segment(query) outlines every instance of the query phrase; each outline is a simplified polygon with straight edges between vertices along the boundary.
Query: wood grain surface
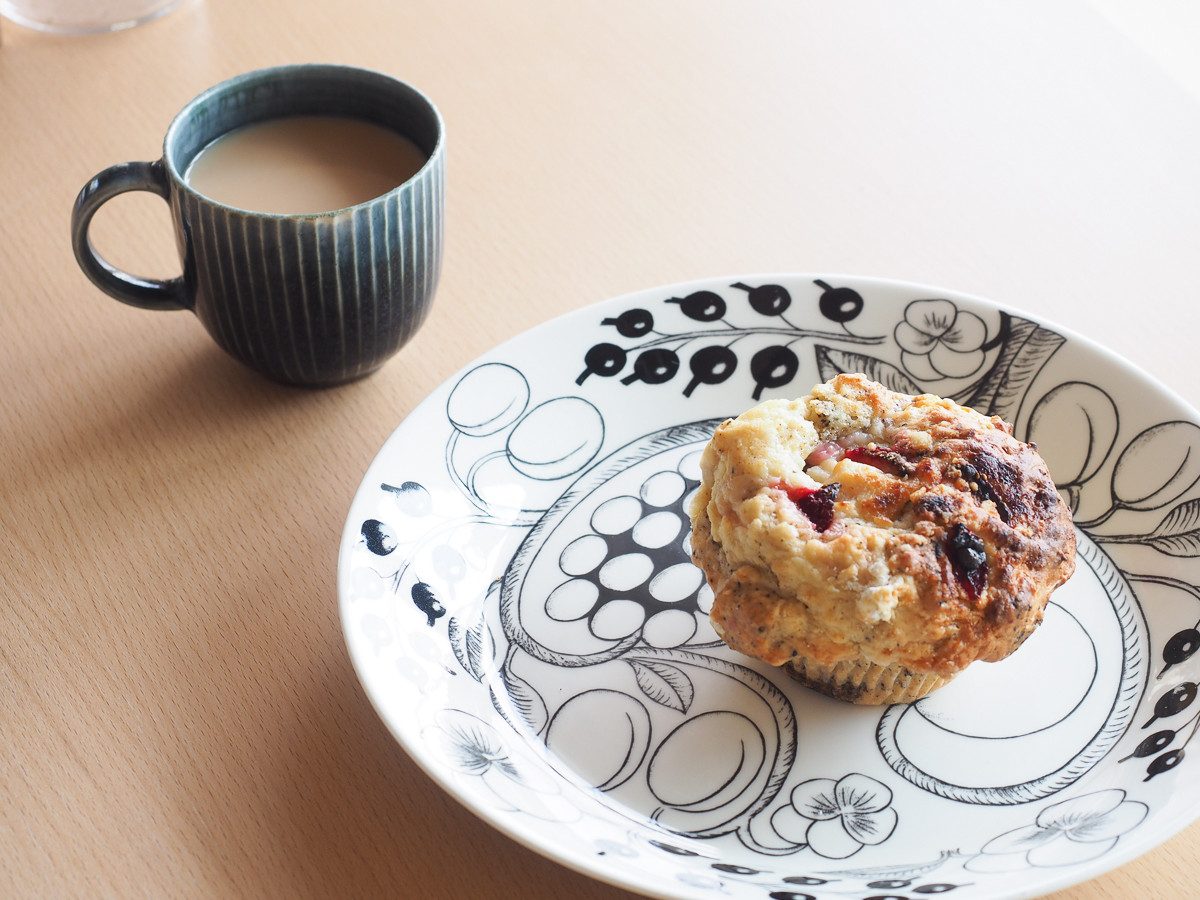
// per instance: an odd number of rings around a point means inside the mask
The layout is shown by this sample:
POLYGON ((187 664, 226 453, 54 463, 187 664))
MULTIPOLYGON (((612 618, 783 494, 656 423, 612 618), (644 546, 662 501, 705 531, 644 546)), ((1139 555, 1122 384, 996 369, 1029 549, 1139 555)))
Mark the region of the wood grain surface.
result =
MULTIPOLYGON (((441 380, 495 344, 560 313, 630 290, 709 275, 789 271, 848 272, 944 285, 1038 313, 1130 357, 1196 406, 1200 395, 1194 348, 1200 275, 1200 104, 1109 22, 1081 2, 694 0, 340 0, 189 0, 175 12, 143 28, 91 38, 56 38, 0 24, 0 867, 0 897, 228 897, 617 898, 633 896, 564 869, 497 834, 433 785, 387 733, 359 687, 340 634, 334 578, 341 527, 360 478, 388 433, 441 380), (411 344, 372 378, 328 391, 304 391, 272 385, 222 354, 190 313, 148 313, 123 306, 94 290, 74 263, 67 234, 71 202, 88 177, 113 162, 157 159, 166 127, 186 100, 225 77, 268 65, 308 61, 344 62, 378 69, 417 84, 442 108, 449 144, 445 270, 433 315, 411 344)), ((1152 853, 1054 898, 1194 898, 1200 891, 1200 825, 1193 825, 1152 853)), ((164 204, 148 195, 119 198, 96 219, 96 244, 115 262, 142 275, 178 271, 164 204)))

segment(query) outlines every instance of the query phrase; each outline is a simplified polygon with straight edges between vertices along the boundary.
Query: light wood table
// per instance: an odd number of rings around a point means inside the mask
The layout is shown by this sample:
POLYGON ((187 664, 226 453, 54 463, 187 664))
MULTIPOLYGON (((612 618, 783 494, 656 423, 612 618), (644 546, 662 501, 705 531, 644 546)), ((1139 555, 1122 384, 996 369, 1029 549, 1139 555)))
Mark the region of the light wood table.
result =
MULTIPOLYGON (((389 736, 359 687, 340 634, 334 581, 340 530, 362 473, 391 430, 437 383, 496 343, 569 309, 642 287, 711 275, 780 271, 848 272, 939 284, 1036 312, 1112 347, 1200 405, 1195 353, 1200 277, 1200 105, 1111 24, 1083 2, 1015 3, 638 0, 342 0, 190 0, 165 19, 124 33, 67 40, 0 25, 0 857, 0 897, 235 897, 612 898, 633 896, 566 870, 499 835, 439 790, 389 736), (379 373, 353 385, 314 393, 270 384, 221 354, 192 315, 134 311, 98 293, 75 266, 67 239, 70 204, 88 177, 115 161, 157 158, 172 115, 202 88, 254 67, 305 61, 343 62, 379 69, 415 83, 439 103, 448 125, 449 161, 445 270, 434 312, 420 335, 379 373)), ((1194 898, 1200 891, 1200 824, 1136 861, 1055 898, 1194 898)), ((146 275, 172 275, 177 268, 164 205, 149 195, 120 198, 96 220, 97 244, 114 261, 146 275)))

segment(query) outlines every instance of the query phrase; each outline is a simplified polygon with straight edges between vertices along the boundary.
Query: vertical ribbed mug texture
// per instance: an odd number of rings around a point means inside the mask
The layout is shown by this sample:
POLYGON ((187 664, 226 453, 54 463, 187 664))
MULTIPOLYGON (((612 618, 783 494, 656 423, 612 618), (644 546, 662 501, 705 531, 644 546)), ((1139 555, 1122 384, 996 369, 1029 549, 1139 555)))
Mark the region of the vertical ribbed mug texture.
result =
POLYGON ((344 66, 298 65, 251 72, 216 86, 188 103, 168 129, 161 164, 141 165, 150 173, 134 184, 141 171, 123 176, 126 183, 89 202, 88 191, 102 195, 104 172, 81 193, 76 210, 76 254, 85 270, 101 288, 125 302, 155 308, 191 308, 222 349, 268 377, 291 384, 327 387, 372 373, 413 336, 429 312, 442 266, 445 148, 443 125, 435 107, 414 88, 381 73, 344 66), (381 197, 345 209, 310 215, 282 215, 250 212, 221 204, 191 189, 184 177, 192 160, 211 142, 236 128, 274 118, 303 115, 343 116, 375 123, 410 138, 429 158, 412 178, 381 197), (181 282, 152 282, 116 272, 96 256, 86 238, 87 222, 103 200, 122 189, 149 189, 165 195, 169 202, 184 270, 181 282), (163 299, 153 299, 159 284, 163 299))
POLYGON ((325 215, 299 216, 258 215, 214 204, 191 191, 179 192, 179 220, 194 248, 194 311, 221 347, 255 369, 283 382, 316 385, 344 382, 374 371, 412 337, 429 312, 441 265, 442 167, 429 167, 399 189, 366 204, 325 215))

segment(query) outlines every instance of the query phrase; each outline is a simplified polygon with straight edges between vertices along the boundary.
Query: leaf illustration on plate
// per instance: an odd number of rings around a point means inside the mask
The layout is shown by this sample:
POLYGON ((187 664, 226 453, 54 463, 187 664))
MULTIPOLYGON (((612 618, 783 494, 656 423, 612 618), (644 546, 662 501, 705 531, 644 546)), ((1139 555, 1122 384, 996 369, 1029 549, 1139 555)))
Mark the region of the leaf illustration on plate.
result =
POLYGON ((482 682, 484 671, 483 665, 486 649, 493 646, 492 636, 481 611, 478 621, 472 627, 466 627, 456 618, 451 618, 448 625, 448 633, 452 649, 461 666, 478 682, 482 682))
POLYGON ((1167 555, 1188 558, 1200 556, 1200 499, 1194 499, 1176 506, 1171 511, 1149 535, 1124 535, 1099 537, 1106 543, 1144 543, 1167 555))
POLYGON ((548 712, 544 701, 538 692, 523 679, 513 673, 506 665, 502 672, 504 684, 509 698, 524 720, 536 733, 541 734, 548 721, 548 712))
POLYGON ((676 666, 652 660, 626 659, 634 672, 639 687, 648 698, 659 704, 683 713, 687 713, 694 698, 694 686, 685 673, 676 666))
POLYGON ((1162 552, 1172 556, 1191 557, 1200 555, 1200 499, 1195 499, 1178 505, 1166 516, 1155 530, 1148 536, 1150 544, 1162 552))
POLYGON ((939 857, 934 861, 909 865, 882 866, 832 871, 823 871, 819 874, 864 879, 914 879, 934 871, 949 859, 965 856, 957 850, 940 851, 939 857))
POLYGON ((980 381, 954 396, 955 401, 991 415, 997 415, 1009 422, 1015 422, 1026 392, 1034 379, 1048 360, 1065 342, 1065 338, 1031 321, 1001 312, 1001 326, 998 336, 982 348, 986 350, 999 343, 1002 349, 995 363, 980 381))
POLYGON ((816 345, 814 349, 820 375, 825 382, 839 374, 848 373, 860 373, 896 392, 915 395, 923 393, 920 387, 894 365, 864 354, 835 350, 822 345, 816 345))
POLYGON ((501 701, 500 696, 497 692, 495 686, 484 682, 488 689, 489 697, 492 707, 508 726, 514 730, 519 731, 521 727, 520 723, 514 721, 511 715, 508 705, 501 701))

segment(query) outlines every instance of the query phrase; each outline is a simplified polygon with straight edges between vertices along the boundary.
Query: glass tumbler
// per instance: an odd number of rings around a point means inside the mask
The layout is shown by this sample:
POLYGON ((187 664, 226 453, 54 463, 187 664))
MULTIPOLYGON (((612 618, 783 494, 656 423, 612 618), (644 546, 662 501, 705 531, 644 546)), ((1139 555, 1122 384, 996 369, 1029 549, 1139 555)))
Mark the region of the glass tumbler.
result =
POLYGON ((47 32, 66 34, 82 34, 120 30, 141 24, 167 13, 183 0, 0 0, 0 15, 23 26, 47 32))

